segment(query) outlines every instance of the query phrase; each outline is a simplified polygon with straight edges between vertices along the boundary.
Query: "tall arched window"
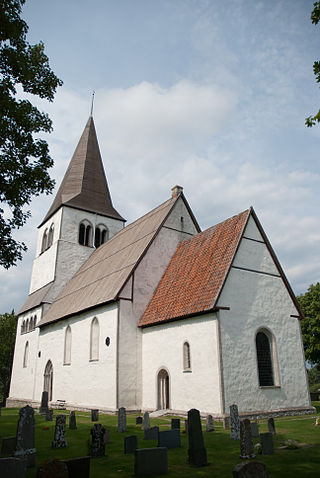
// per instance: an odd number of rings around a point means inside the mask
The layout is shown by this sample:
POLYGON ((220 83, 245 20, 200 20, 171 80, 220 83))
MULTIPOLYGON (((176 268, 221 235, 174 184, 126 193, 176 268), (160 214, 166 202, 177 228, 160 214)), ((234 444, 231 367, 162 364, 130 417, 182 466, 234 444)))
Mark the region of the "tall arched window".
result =
POLYGON ((26 330, 24 331, 29 332, 29 319, 27 319, 26 322, 26 330))
POLYGON ((35 329, 37 321, 37 317, 35 314, 33 324, 34 329, 35 329))
POLYGON ((184 371, 190 371, 191 369, 191 365, 190 350, 190 346, 188 342, 185 342, 183 345, 183 365, 184 371))
POLYGON ((79 244, 91 247, 92 245, 92 225, 86 220, 85 220, 80 223, 79 228, 79 244))
POLYGON ((71 348, 72 334, 70 325, 67 326, 65 333, 64 353, 64 365, 72 364, 71 363, 71 348))
POLYGON ((97 319, 98 318, 94 318, 91 323, 90 340, 90 360, 99 360, 99 323, 97 319))
POLYGON ((99 224, 101 225, 96 226, 95 231, 95 247, 97 248, 104 243, 105 243, 108 238, 108 231, 105 225, 99 224))
POLYGON ((33 324, 33 316, 31 316, 29 324, 29 331, 33 331, 34 327, 33 324))
POLYGON ((257 360, 258 366, 259 382, 260 386, 273 386, 274 384, 273 366, 272 361, 272 337, 264 331, 260 330, 256 336, 256 342, 257 360))
POLYGON ((27 366, 28 359, 29 345, 28 340, 25 345, 23 361, 23 367, 26 368, 27 366))
POLYGON ((47 248, 51 247, 53 243, 54 229, 54 224, 52 223, 50 227, 48 235, 48 239, 47 248))
POLYGON ((21 325, 21 334, 24 334, 25 332, 25 321, 24 319, 21 325))
POLYGON ((45 231, 42 238, 41 253, 42 253, 47 249, 48 235, 48 229, 45 229, 45 231))

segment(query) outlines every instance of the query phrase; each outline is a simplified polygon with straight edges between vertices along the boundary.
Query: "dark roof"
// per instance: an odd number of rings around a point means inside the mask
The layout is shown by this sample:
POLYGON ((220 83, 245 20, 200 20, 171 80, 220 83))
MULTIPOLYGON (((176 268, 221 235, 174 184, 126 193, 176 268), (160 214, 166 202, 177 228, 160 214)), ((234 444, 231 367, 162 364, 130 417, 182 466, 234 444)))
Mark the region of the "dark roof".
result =
POLYGON ((72 158, 59 189, 49 210, 39 227, 45 222, 63 205, 72 207, 99 214, 124 221, 122 217, 113 207, 101 157, 97 138, 94 123, 92 116, 90 116, 72 158))
POLYGON ((18 312, 18 316, 19 315, 28 311, 40 305, 47 302, 48 304, 47 296, 54 282, 50 282, 50 283, 46 285, 29 295, 28 297, 18 312))

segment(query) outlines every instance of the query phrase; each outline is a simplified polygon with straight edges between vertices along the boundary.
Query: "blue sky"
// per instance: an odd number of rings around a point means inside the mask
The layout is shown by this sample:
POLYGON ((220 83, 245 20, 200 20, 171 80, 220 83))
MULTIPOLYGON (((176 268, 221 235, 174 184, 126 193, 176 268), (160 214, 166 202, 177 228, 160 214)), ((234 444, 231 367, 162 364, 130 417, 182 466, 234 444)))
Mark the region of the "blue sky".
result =
MULTIPOLYGON (((295 292, 301 293, 318 280, 320 268, 319 155, 320 126, 305 128, 304 119, 320 108, 320 92, 313 75, 312 64, 320 55, 320 28, 311 24, 310 15, 314 1, 304 0, 105 0, 54 0, 27 0, 22 16, 29 25, 28 40, 33 43, 43 40, 52 69, 64 82, 52 103, 31 99, 43 110, 48 112, 54 123, 54 133, 46 136, 55 165, 51 172, 59 185, 89 115, 92 90, 95 90, 94 119, 114 206, 130 222, 168 198, 172 185, 182 185, 186 196, 202 228, 206 228, 253 205, 295 292)), ((38 227, 53 200, 53 195, 34 199, 30 207, 32 217, 16 237, 26 242, 29 250, 17 267, 0 271, 1 312, 18 309, 27 296, 38 227)))

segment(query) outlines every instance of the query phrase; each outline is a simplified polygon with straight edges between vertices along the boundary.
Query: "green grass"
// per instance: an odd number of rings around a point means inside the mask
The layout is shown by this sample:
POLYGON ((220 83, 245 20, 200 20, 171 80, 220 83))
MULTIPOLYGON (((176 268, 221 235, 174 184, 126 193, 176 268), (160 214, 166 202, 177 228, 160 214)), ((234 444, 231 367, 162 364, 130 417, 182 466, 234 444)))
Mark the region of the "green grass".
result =
MULTIPOLYGON (((320 455, 320 427, 314 427, 315 418, 306 417, 286 417, 275 419, 277 433, 274 438, 275 454, 267 456, 259 455, 256 459, 266 464, 269 478, 282 477, 290 478, 294 477, 305 478, 319 477, 320 455), (293 450, 281 450, 277 449, 289 438, 311 445, 310 447, 293 450)), ((236 464, 241 462, 239 455, 239 442, 230 440, 228 431, 223 429, 220 423, 215 423, 216 430, 212 433, 203 432, 209 465, 201 468, 192 468, 187 463, 187 454, 188 444, 186 435, 181 433, 181 448, 168 450, 169 477, 207 477, 228 478, 232 477, 232 470, 236 464)), ((142 448, 158 446, 155 441, 144 441, 141 426, 135 426, 135 415, 127 415, 127 434, 121 434, 117 432, 117 416, 99 415, 99 422, 110 429, 110 444, 106 445, 106 456, 102 458, 91 458, 91 478, 120 477, 133 477, 134 455, 123 455, 123 444, 124 436, 134 434, 138 435, 139 447, 142 448)), ((78 430, 67 430, 68 447, 64 449, 51 449, 51 443, 53 436, 55 422, 46 422, 45 417, 39 416, 35 410, 36 433, 37 465, 50 457, 63 459, 88 455, 88 441, 92 424, 88 413, 76 412, 78 430), (44 425, 50 429, 44 430, 44 425)), ((5 437, 15 435, 18 417, 18 409, 2 409, 2 415, 0 419, 0 434, 5 437)), ((151 419, 151 426, 158 425, 162 431, 170 428, 171 417, 164 417, 159 419, 151 419)), ((267 431, 267 421, 262 419, 259 423, 259 432, 267 431)), ((36 478, 36 468, 28 470, 27 478, 36 478)), ((313 402, 320 413, 320 402, 313 402)), ((259 439, 255 438, 253 442, 257 443, 259 439)), ((55 411, 55 415, 62 412, 55 411)))

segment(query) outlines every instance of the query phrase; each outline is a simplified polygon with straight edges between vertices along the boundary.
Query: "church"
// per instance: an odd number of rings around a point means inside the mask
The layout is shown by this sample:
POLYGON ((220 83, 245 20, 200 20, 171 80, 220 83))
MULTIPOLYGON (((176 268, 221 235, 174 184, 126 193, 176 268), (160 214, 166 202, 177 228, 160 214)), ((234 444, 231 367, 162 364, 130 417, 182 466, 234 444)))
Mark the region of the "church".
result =
POLYGON ((163 203, 128 226, 113 205, 101 157, 93 119, 90 116, 52 205, 39 226, 36 253, 32 270, 29 295, 19 312, 11 385, 7 406, 39 405, 43 390, 48 391, 50 407, 57 407, 61 400, 68 409, 87 410, 95 408, 112 414, 121 406, 130 411, 166 410, 176 414, 185 414, 191 407, 220 419, 228 416, 230 404, 237 403, 241 415, 257 417, 314 413, 310 401, 300 325, 302 314, 290 285, 253 208, 249 208, 202 232, 181 187, 175 185, 163 203))

